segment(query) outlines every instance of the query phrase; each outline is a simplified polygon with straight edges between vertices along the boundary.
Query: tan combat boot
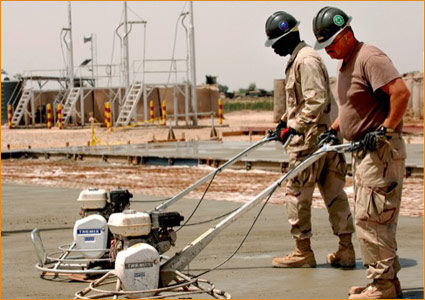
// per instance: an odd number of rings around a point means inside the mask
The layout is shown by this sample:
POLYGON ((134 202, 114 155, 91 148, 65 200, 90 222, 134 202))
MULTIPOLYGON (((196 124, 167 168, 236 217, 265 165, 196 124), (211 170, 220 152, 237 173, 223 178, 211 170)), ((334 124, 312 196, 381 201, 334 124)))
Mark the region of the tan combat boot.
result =
MULTIPOLYGON (((400 282, 397 276, 392 281, 394 285, 396 293, 397 298, 403 298, 403 295, 400 282)), ((348 293, 350 295, 348 296, 355 294, 359 294, 371 284, 366 285, 368 286, 352 286, 348 293)))
POLYGON ((328 264, 337 267, 355 267, 356 264, 355 259, 355 254, 353 245, 351 241, 352 239, 352 234, 343 234, 339 236, 339 240, 340 238, 338 249, 336 252, 328 254, 327 259, 328 264))
POLYGON ((296 240, 296 249, 290 254, 284 257, 277 257, 272 260, 272 266, 280 268, 303 268, 314 267, 316 266, 316 262, 313 251, 310 246, 310 239, 306 239, 302 240, 296 240))
MULTIPOLYGON (((397 298, 396 290, 394 284, 392 280, 379 279, 375 279, 375 280, 359 293, 350 295, 348 299, 393 299, 397 298)), ((350 292, 355 290, 356 287, 351 287, 350 292)))

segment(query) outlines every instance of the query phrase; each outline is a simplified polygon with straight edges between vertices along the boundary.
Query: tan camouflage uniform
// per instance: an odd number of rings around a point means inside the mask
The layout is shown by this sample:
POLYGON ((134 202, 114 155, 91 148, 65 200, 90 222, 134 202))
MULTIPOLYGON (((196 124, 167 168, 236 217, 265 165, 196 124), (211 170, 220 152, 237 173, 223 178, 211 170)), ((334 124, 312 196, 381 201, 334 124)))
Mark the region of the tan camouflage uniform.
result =
MULTIPOLYGON (((330 90, 327 71, 320 57, 312 48, 301 42, 295 49, 288 62, 286 70, 286 113, 282 116, 282 120, 287 121, 288 126, 293 128, 302 135, 294 137, 287 148, 290 158, 290 168, 297 164, 316 149, 318 135, 326 130, 330 125, 330 111, 332 94, 330 90)), ((289 222, 291 226, 291 233, 296 240, 309 239, 311 235, 311 214, 312 194, 317 183, 329 213, 329 218, 334 235, 349 234, 355 232, 346 194, 343 189, 345 184, 346 166, 344 155, 335 153, 330 153, 316 162, 292 180, 288 182, 286 203, 289 222)))
POLYGON ((355 221, 364 264, 368 266, 367 279, 394 279, 401 268, 397 254, 396 229, 400 207, 406 154, 405 145, 400 133, 392 133, 389 140, 385 139, 381 141, 382 146, 376 151, 371 152, 359 151, 353 154, 353 164, 356 208, 355 221))

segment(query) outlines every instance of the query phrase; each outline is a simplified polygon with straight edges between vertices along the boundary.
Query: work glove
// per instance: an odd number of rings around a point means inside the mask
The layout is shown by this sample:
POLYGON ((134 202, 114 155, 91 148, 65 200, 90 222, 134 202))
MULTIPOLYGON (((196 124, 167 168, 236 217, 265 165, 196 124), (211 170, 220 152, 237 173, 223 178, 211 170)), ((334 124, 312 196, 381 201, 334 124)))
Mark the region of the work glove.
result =
POLYGON ((277 129, 276 132, 277 140, 281 142, 283 144, 285 144, 290 136, 293 135, 299 135, 299 133, 294 129, 290 127, 286 127, 288 128, 277 129))
POLYGON ((340 144, 340 141, 337 136, 337 131, 332 128, 329 129, 322 133, 318 136, 318 146, 320 147, 324 145, 325 144, 337 145, 340 144))
POLYGON ((284 129, 287 128, 287 123, 285 121, 281 120, 280 119, 278 125, 277 123, 276 131, 280 129, 284 129))
POLYGON ((363 144, 365 149, 370 151, 374 151, 378 149, 382 140, 386 138, 388 139, 392 138, 390 136, 386 136, 388 128, 381 126, 380 128, 375 131, 367 133, 364 137, 363 140, 363 144))

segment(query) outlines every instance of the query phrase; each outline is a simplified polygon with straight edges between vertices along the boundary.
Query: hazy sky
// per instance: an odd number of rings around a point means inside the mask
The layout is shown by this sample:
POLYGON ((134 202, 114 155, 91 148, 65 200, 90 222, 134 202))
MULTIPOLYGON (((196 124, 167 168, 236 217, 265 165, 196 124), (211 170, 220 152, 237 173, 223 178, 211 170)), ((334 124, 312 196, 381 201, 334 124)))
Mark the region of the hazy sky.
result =
MULTIPOLYGON (((256 83, 258 88, 273 89, 273 79, 284 77, 284 68, 289 57, 279 57, 269 48, 264 47, 265 35, 264 25, 269 15, 278 10, 285 10, 301 21, 300 27, 301 37, 310 45, 314 45, 314 36, 312 32, 312 18, 323 6, 337 6, 353 17, 352 26, 358 39, 375 45, 387 53, 400 73, 419 70, 423 72, 424 44, 424 3, 420 1, 362 1, 336 2, 314 1, 194 1, 194 10, 197 76, 197 84, 205 82, 205 75, 218 75, 218 82, 228 86, 230 90, 245 88, 251 83, 256 83)), ((60 38, 61 29, 68 26, 68 1, 1 1, 1 67, 11 74, 21 73, 26 70, 57 69, 64 69, 60 38)), ((83 36, 93 33, 97 36, 98 64, 109 64, 111 60, 114 30, 122 20, 123 2, 117 1, 74 1, 72 5, 72 13, 74 52, 74 65, 78 65, 85 59, 90 57, 90 45, 83 43, 83 36)), ((130 10, 128 19, 133 21, 143 19, 147 21, 146 58, 171 58, 174 36, 177 19, 182 10, 188 11, 189 3, 182 1, 163 2, 145 1, 128 1, 130 10)), ((142 56, 143 42, 143 26, 135 26, 130 34, 130 60, 140 60, 142 56)), ((176 52, 176 58, 184 58, 186 51, 183 28, 179 25, 176 52)), ((331 76, 335 76, 337 62, 329 58, 323 50, 319 54, 324 58, 331 76)), ((120 59, 119 40, 116 37, 113 63, 118 64, 120 59)))

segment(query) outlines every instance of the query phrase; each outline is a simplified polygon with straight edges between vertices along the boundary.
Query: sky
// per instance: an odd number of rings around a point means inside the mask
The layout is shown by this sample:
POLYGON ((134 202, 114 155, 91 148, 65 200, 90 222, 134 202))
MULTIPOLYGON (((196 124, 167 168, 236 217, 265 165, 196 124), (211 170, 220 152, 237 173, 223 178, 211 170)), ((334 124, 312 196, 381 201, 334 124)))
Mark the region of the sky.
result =
MULTIPOLYGON (((228 86, 230 91, 246 88, 253 82, 259 88, 273 90, 273 80, 284 78, 284 70, 289 57, 278 57, 271 48, 265 48, 265 22, 274 11, 285 10, 301 22, 300 27, 301 38, 311 45, 315 42, 311 24, 314 16, 323 6, 336 6, 354 18, 351 23, 355 36, 361 41, 375 45, 389 56, 400 73, 423 71, 424 57, 424 1, 236 1, 193 1, 194 13, 197 85, 205 82, 205 75, 217 76, 218 83, 228 86)), ((12 75, 31 70, 57 70, 65 68, 61 39, 61 29, 68 26, 68 1, 1 1, 1 67, 12 75)), ((176 23, 180 13, 190 10, 187 1, 128 1, 128 21, 147 20, 145 45, 143 25, 134 25, 129 35, 130 53, 130 63, 142 60, 144 46, 146 47, 145 59, 170 59, 173 54, 175 31, 177 35, 174 57, 185 59, 187 51, 184 28, 179 25, 176 32, 176 23)), ((115 34, 115 29, 123 20, 123 1, 71 1, 74 53, 74 65, 78 65, 84 60, 91 57, 90 43, 83 43, 83 37, 95 34, 97 42, 97 61, 99 65, 120 64, 120 40, 115 34)), ((331 76, 336 76, 337 61, 329 58, 325 51, 320 52, 331 76)), ((151 70, 169 70, 169 63, 146 65, 151 70)), ((148 80, 163 82, 169 78, 144 77, 148 80)), ((99 75, 106 76, 106 68, 99 68, 99 75)), ((178 80, 184 80, 184 73, 179 73, 178 80)), ((180 62, 179 69, 185 67, 180 62)))

